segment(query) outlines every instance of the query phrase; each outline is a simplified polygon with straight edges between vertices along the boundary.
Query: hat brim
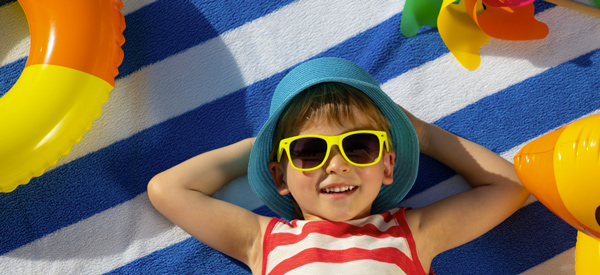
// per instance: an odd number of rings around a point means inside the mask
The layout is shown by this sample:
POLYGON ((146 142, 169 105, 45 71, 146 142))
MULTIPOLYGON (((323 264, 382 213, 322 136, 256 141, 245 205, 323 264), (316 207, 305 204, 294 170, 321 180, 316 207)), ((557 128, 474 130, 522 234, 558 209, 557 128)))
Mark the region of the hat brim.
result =
POLYGON ((269 159, 273 144, 273 137, 278 120, 291 101, 301 92, 315 84, 327 82, 337 82, 349 85, 363 92, 373 100, 391 124, 390 135, 396 155, 396 161, 393 172, 394 182, 390 185, 383 185, 380 192, 373 203, 371 213, 382 213, 396 206, 406 195, 412 187, 416 178, 418 169, 419 147, 417 135, 410 121, 399 106, 386 94, 382 91, 377 83, 368 72, 361 67, 349 61, 338 58, 329 57, 311 60, 301 64, 288 73, 281 81, 274 93, 269 117, 257 136, 251 152, 248 170, 248 175, 250 186, 256 194, 269 208, 282 217, 290 220, 294 218, 294 208, 290 195, 279 195, 268 167, 269 159))

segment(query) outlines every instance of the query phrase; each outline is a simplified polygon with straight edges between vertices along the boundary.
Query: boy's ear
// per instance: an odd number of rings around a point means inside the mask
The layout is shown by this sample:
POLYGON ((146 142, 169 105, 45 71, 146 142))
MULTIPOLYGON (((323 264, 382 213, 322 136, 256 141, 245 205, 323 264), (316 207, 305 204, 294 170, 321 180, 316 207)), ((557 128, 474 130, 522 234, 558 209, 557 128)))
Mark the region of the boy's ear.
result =
POLYGON ((281 167, 280 163, 275 161, 272 161, 268 163, 268 167, 275 184, 276 187, 280 195, 286 195, 290 193, 285 180, 283 168, 281 167))
POLYGON ((385 152, 383 162, 384 160, 384 173, 383 184, 385 185, 389 185, 393 183, 393 172, 395 164, 396 155, 395 152, 385 152))

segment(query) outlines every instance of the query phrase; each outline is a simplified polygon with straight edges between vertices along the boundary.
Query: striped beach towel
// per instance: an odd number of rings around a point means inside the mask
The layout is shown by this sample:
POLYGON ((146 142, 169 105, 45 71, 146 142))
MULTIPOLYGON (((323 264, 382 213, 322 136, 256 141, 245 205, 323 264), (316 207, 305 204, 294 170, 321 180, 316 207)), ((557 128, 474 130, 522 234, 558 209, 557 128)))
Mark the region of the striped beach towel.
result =
MULTIPOLYGON (((271 93, 278 82, 291 68, 308 59, 326 56, 340 57, 354 61, 369 71, 393 99, 420 118, 481 144, 511 161, 520 148, 535 138, 576 120, 600 112, 600 18, 538 0, 534 1, 537 19, 550 27, 546 39, 531 41, 509 41, 492 39, 481 48, 481 65, 475 70, 466 70, 447 49, 436 28, 424 27, 413 37, 405 37, 399 31, 405 0, 123 0, 126 23, 124 57, 114 89, 100 116, 71 152, 41 176, 9 193, 0 193, 0 274, 250 274, 244 265, 204 245, 164 218, 149 203, 145 186, 154 175, 198 154, 257 134, 267 116, 271 93)), ((519 211, 492 231, 467 244, 439 255, 432 263, 436 274, 574 274, 574 251, 577 232, 532 197, 519 211)), ((19 4, 13 0, 0 0, 0 97, 9 91, 24 67, 29 49, 29 33, 26 19, 19 4)), ((419 207, 469 187, 464 180, 446 167, 422 155, 417 182, 401 206, 419 207)), ((274 215, 252 193, 245 178, 239 178, 215 196, 261 214, 274 215)))

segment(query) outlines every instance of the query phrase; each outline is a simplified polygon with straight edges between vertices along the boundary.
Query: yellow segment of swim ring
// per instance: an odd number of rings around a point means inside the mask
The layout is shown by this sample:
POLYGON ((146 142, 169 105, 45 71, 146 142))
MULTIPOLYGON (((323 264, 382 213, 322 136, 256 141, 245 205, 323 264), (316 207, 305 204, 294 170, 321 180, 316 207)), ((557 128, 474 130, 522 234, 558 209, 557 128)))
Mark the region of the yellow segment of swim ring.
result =
POLYGON ((0 146, 0 192, 10 192, 20 185, 27 183, 32 177, 41 175, 47 167, 55 165, 59 158, 68 154, 73 144, 81 140, 83 133, 91 127, 93 120, 101 114, 101 107, 108 99, 108 94, 114 88, 105 81, 95 76, 76 70, 60 66, 43 64, 26 67, 16 83, 7 94, 0 98, 0 146))
POLYGON ((0 192, 10 192, 20 185, 27 183, 31 177, 40 176, 45 169, 56 164, 59 158, 69 153, 73 144, 79 141, 92 124, 93 119, 100 115, 102 104, 107 101, 109 91, 113 88, 118 69, 123 59, 123 52, 125 20, 121 12, 123 5, 121 0, 76 1, 70 0, 18 0, 27 18, 31 37, 30 51, 23 73, 11 90, 0 99, 0 192))

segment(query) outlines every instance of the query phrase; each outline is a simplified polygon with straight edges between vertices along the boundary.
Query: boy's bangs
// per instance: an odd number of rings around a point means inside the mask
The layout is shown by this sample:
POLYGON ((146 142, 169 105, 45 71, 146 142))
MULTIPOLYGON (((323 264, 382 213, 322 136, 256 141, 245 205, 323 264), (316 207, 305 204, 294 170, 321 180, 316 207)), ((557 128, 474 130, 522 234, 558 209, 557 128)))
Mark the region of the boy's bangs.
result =
MULTIPOLYGON (((367 116, 374 130, 383 130, 389 133, 390 124, 374 102, 361 91, 353 87, 340 83, 322 83, 311 87, 301 95, 307 98, 304 100, 298 100, 298 103, 303 102, 307 103, 296 112, 295 121, 291 124, 286 125, 292 125, 291 129, 301 129, 308 123, 312 121, 326 121, 330 123, 334 123, 338 126, 347 125, 349 121, 354 121, 356 118, 356 110, 359 114, 367 116)), ((290 135, 295 135, 295 132, 290 135)))

